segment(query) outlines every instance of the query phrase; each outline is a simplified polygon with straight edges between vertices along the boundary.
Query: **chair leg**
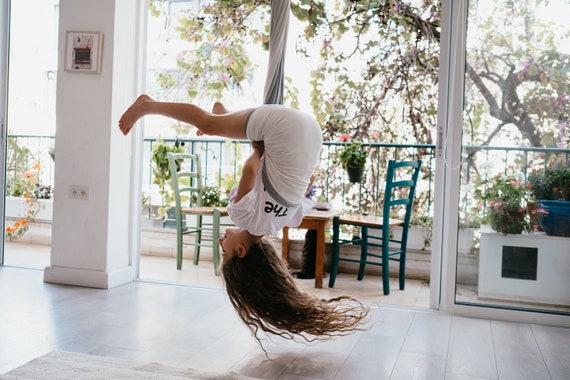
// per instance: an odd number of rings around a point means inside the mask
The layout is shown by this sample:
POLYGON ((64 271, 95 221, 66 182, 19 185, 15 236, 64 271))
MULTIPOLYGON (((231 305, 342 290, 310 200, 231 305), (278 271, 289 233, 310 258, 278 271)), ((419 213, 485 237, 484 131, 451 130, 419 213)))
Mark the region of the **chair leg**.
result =
POLYGON ((362 280, 365 273, 365 269, 366 265, 368 248, 368 227, 363 226, 361 229, 361 254, 359 268, 357 280, 362 280))
POLYGON ((338 270, 339 252, 340 248, 339 237, 339 217, 337 216, 333 218, 333 234, 332 255, 332 259, 330 276, 329 281, 329 288, 333 288, 335 284, 336 276, 338 270))
POLYGON ((400 253, 399 272, 399 286, 400 290, 404 290, 405 288, 405 271, 406 255, 406 251, 407 250, 403 249, 401 255, 400 253))
POLYGON ((384 295, 390 295, 390 289, 389 266, 389 244, 386 240, 382 247, 382 273, 383 287, 383 291, 384 295))
POLYGON ((197 231, 195 237, 195 243, 193 264, 196 265, 199 263, 200 251, 202 228, 202 219, 203 219, 202 215, 197 215, 196 220, 196 229, 197 231))
POLYGON ((220 218, 221 218, 219 209, 214 209, 213 218, 213 228, 212 235, 213 233, 212 241, 213 258, 214 266, 214 271, 216 276, 219 275, 220 256, 219 251, 219 246, 218 241, 220 234, 219 227, 220 229, 220 218))
POLYGON ((182 269, 183 253, 183 233, 181 223, 177 223, 177 269, 180 270, 182 269))

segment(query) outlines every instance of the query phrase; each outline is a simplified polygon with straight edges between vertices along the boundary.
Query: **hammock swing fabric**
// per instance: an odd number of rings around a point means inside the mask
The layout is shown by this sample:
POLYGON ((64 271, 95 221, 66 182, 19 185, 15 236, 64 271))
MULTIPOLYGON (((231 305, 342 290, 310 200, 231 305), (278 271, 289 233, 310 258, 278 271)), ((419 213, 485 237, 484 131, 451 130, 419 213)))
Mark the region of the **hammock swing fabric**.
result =
MULTIPOLYGON (((290 11, 290 0, 271 0, 271 7, 270 34, 270 52, 268 69, 264 92, 265 97, 264 104, 283 104, 284 88, 284 67, 287 39, 290 11)), ((302 251, 302 256, 301 271, 295 273, 296 277, 304 279, 312 279, 315 275, 317 230, 307 230, 302 251)))
POLYGON ((271 0, 270 38, 270 48, 269 63, 264 92, 264 104, 283 104, 284 82, 284 67, 288 28, 290 9, 290 0, 271 0))

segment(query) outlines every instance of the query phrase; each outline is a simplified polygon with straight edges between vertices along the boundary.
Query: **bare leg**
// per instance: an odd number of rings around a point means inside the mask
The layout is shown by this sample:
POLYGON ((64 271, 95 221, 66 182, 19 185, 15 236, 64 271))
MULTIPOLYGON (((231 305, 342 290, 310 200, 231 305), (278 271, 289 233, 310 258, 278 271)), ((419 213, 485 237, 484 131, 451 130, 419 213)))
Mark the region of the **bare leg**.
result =
MULTIPOLYGON (((215 102, 212 108, 211 114, 220 115, 228 114, 230 111, 220 102, 215 102)), ((197 132, 197 136, 201 136, 205 134, 202 131, 198 130, 197 132)))
MULTIPOLYGON (((253 141, 251 142, 253 150, 251 154, 245 162, 243 166, 242 173, 238 186, 236 197, 234 198, 234 202, 237 202, 243 198, 254 186, 256 177, 259 170, 261 156, 264 154, 264 145, 263 141, 253 141)), ((212 112, 213 114, 220 115, 231 113, 222 103, 217 102, 213 105, 212 112)))
POLYGON ((214 113, 208 112, 190 103, 159 102, 155 101, 146 95, 141 95, 137 99, 125 112, 119 120, 119 128, 124 135, 128 134, 138 120, 147 115, 159 115, 171 118, 193 125, 198 128, 200 134, 214 135, 236 139, 247 139, 245 126, 248 115, 254 109, 247 109, 228 113, 224 106, 220 102, 214 105, 214 113))

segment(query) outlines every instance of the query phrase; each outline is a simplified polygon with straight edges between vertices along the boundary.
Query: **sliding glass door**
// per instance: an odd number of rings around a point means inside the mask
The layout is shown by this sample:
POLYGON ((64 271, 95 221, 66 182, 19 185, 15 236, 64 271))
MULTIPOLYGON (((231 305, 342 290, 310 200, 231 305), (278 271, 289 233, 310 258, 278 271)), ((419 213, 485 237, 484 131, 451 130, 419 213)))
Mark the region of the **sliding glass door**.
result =
POLYGON ((4 29, 7 47, 2 56, 7 62, 6 81, 1 87, 7 89, 5 105, 3 134, 6 150, 4 171, 5 189, 3 264, 42 269, 48 265, 51 239, 51 224, 54 162, 55 108, 58 44, 58 0, 7 1, 4 20, 8 20, 4 29))
MULTIPOLYGON (((6 141, 7 132, 5 127, 6 123, 6 93, 7 83, 8 41, 9 11, 9 0, 0 0, 0 201, 4 199, 5 175, 1 175, 3 173, 5 173, 5 160, 1 158, 5 157, 6 141)), ((1 216, 4 215, 4 202, 0 202, 0 228, 4 229, 4 218, 1 216)), ((4 245, 0 244, 0 265, 4 264, 4 245)))
MULTIPOLYGON (((560 205, 569 195, 559 189, 570 184, 570 130, 569 125, 570 93, 570 28, 565 21, 570 15, 570 4, 566 1, 496 0, 453 1, 446 4, 450 23, 446 25, 448 38, 442 47, 442 72, 446 73, 442 92, 444 109, 439 110, 443 137, 440 146, 440 171, 447 190, 443 196, 457 205, 443 211, 442 245, 445 292, 442 303, 451 309, 461 312, 520 318, 532 315, 562 317, 570 315, 570 284, 568 274, 570 267, 570 233, 562 231, 552 231, 544 227, 545 219, 554 213, 545 209, 543 198, 555 197, 560 205), (544 178, 545 173, 566 178, 562 185, 552 185, 553 177, 544 178), (548 187, 547 194, 534 192, 548 187)), ((570 223, 570 213, 566 211, 555 224, 570 223)))

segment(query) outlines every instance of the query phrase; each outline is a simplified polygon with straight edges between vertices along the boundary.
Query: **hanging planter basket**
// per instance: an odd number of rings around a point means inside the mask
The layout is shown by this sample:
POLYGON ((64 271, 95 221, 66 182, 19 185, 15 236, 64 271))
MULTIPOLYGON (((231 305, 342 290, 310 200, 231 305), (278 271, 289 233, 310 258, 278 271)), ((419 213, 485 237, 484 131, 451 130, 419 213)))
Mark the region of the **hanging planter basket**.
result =
POLYGON ((570 237, 570 201, 560 200, 538 200, 538 218, 540 225, 547 235, 555 236, 570 237))
POLYGON ((348 176, 351 183, 358 183, 362 181, 364 172, 364 168, 358 167, 347 167, 346 170, 348 176))

